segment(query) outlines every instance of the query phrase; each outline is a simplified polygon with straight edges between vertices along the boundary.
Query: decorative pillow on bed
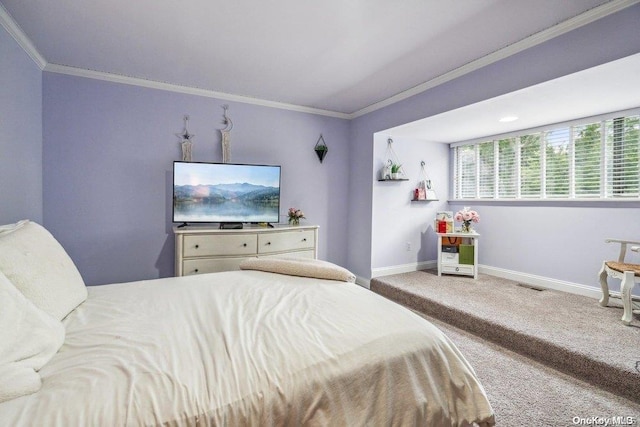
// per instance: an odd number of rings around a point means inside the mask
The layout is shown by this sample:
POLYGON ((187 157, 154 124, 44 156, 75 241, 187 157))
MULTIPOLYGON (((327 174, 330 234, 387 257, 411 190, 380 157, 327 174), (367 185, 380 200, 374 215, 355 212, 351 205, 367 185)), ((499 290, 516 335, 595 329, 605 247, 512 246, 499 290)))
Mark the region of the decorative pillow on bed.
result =
POLYGON ((40 389, 42 383, 40 376, 37 371, 48 362, 63 344, 65 333, 62 323, 38 308, 32 303, 0 272, 0 402, 36 392, 40 389))
POLYGON ((66 252, 53 236, 45 228, 34 222, 26 220, 7 226, 0 226, 0 270, 19 291, 37 307, 59 320, 63 318, 87 298, 87 289, 81 276, 73 262, 66 252))
POLYGON ((289 275, 341 281, 355 283, 355 275, 346 269, 329 262, 314 259, 292 258, 250 258, 241 262, 240 268, 244 270, 257 270, 289 275))

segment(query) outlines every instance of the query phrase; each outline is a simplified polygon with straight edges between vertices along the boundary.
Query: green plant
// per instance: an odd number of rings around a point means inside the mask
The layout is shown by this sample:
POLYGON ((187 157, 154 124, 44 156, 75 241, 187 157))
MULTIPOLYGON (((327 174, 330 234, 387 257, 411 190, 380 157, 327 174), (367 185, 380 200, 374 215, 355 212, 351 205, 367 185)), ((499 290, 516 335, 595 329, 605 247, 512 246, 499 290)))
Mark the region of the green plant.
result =
POLYGON ((401 164, 393 163, 391 166, 391 173, 397 173, 399 172, 402 165, 401 164))
POLYGON ((328 148, 326 145, 322 144, 321 145, 317 145, 314 147, 314 151, 315 151, 317 156, 321 163, 328 152, 328 148))

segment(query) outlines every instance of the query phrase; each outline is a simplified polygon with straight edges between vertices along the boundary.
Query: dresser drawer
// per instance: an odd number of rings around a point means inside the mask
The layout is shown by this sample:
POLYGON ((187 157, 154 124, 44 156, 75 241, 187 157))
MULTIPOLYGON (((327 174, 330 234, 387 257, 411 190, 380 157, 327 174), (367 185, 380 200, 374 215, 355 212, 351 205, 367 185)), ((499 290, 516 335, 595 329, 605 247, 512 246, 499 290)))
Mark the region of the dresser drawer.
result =
POLYGON ((311 259, 315 259, 315 250, 299 250, 299 251, 279 253, 268 254, 264 254, 260 255, 260 258, 290 258, 311 259))
POLYGON ((317 258, 317 234, 318 226, 300 226, 296 227, 276 226, 272 228, 256 227, 251 226, 241 229, 223 230, 213 226, 174 226, 175 242, 175 276, 181 276, 234 270, 238 270, 241 262, 245 259, 259 257, 293 257, 313 259, 317 258))
POLYGON ((216 258, 188 259, 183 261, 183 275, 189 275, 219 272, 226 271, 239 270, 239 266, 242 261, 249 257, 225 257, 223 258, 216 258))
POLYGON ((459 262, 459 254, 457 253, 441 252, 441 260, 442 264, 458 264, 459 262))
POLYGON ((314 249, 315 247, 314 230, 302 230, 300 231, 294 231, 278 233, 262 234, 258 235, 258 254, 267 254, 277 252, 306 249, 314 249))
POLYGON ((213 256, 230 255, 255 255, 257 250, 257 236, 254 234, 244 234, 238 235, 232 234, 230 235, 190 235, 184 236, 183 257, 190 257, 213 256))
POLYGON ((474 275, 474 266, 468 265, 455 265, 443 264, 441 268, 442 273, 455 274, 469 274, 474 275))

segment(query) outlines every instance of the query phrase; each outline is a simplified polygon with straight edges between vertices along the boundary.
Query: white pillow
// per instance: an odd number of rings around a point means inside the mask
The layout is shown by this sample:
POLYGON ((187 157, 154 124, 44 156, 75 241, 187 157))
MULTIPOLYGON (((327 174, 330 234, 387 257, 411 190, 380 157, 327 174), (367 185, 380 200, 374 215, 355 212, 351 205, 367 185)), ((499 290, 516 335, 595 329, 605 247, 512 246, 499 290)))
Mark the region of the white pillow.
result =
POLYGON ((33 221, 20 221, 19 223, 0 227, 0 270, 19 291, 37 307, 59 320, 63 318, 87 298, 87 289, 79 272, 71 259, 54 237, 43 227, 33 221))
POLYGON ((22 220, 18 222, 17 223, 4 225, 0 225, 0 235, 14 231, 19 228, 20 228, 30 221, 28 220, 22 220))
POLYGON ((32 303, 0 272, 0 402, 8 400, 38 391, 42 384, 40 376, 37 371, 49 361, 63 344, 65 332, 62 323, 39 309, 32 303))

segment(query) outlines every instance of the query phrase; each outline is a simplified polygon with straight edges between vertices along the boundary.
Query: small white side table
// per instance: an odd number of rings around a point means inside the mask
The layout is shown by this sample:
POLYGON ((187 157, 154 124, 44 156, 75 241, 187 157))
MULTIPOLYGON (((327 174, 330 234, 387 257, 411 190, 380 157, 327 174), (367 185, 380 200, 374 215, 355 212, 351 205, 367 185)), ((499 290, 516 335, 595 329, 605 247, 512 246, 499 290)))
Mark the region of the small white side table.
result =
POLYGON ((476 280, 478 273, 478 260, 479 240, 480 234, 473 232, 466 233, 460 232, 453 232, 449 233, 438 233, 437 261, 438 271, 438 276, 445 274, 464 275, 473 276, 476 280), (443 252, 443 239, 448 238, 461 238, 464 244, 472 244, 474 249, 473 264, 460 264, 457 255, 447 252, 443 252))

